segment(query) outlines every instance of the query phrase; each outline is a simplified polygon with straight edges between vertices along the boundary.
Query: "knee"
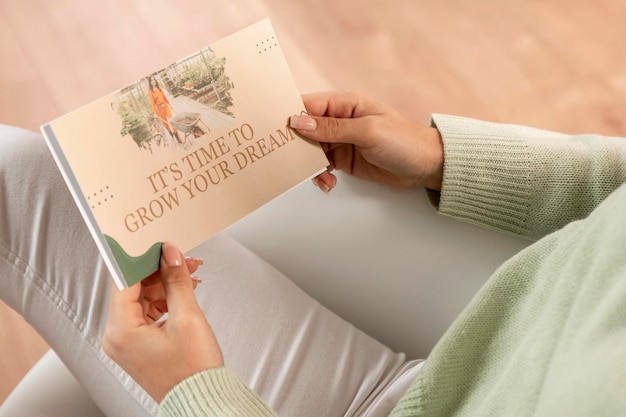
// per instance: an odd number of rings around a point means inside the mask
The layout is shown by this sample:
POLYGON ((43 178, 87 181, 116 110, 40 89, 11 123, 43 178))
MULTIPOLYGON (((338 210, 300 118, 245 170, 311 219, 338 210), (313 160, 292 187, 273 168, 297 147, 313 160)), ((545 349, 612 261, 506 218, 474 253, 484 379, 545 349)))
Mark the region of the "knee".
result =
POLYGON ((1 197, 8 199, 14 199, 19 189, 29 188, 31 193, 39 189, 51 180, 57 182, 60 178, 60 174, 49 150, 42 136, 37 133, 14 127, 4 125, 0 125, 0 174, 3 184, 0 190, 5 195, 1 197))
POLYGON ((28 168, 22 163, 38 161, 48 152, 43 137, 36 133, 15 127, 4 125, 0 125, 0 168, 3 173, 8 173, 15 169, 21 169, 28 168))
POLYGON ((22 228, 36 220, 36 211, 42 211, 50 208, 49 200, 56 196, 61 196, 68 191, 50 152, 42 136, 36 133, 13 127, 0 125, 0 231, 5 239, 6 231, 22 228))

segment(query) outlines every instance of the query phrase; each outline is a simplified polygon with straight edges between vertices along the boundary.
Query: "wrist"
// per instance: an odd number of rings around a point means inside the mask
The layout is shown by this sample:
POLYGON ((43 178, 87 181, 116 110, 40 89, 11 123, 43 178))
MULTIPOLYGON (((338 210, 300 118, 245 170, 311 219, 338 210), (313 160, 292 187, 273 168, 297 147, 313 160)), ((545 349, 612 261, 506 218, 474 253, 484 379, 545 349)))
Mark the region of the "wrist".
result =
POLYGON ((432 190, 441 191, 443 178, 444 162, 443 140, 438 129, 434 127, 429 127, 426 134, 428 146, 428 160, 430 161, 430 165, 427 169, 423 185, 424 187, 432 190))

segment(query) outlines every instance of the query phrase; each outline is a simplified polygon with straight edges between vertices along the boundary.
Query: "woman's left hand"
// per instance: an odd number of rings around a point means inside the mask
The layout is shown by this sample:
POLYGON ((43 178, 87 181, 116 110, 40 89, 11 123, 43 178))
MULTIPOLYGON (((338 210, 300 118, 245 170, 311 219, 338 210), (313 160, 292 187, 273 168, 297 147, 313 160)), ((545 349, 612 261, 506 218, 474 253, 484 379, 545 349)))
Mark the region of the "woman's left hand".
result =
POLYGON ((111 296, 108 320, 102 343, 103 349, 118 364, 159 403, 174 386, 189 376, 206 369, 224 366, 222 353, 213 331, 196 300, 194 292, 195 283, 189 272, 198 269, 198 262, 193 259, 184 259, 180 251, 171 243, 164 243, 160 270, 140 283, 122 291, 114 287, 111 296), (165 313, 169 313, 166 319, 159 321, 165 313))

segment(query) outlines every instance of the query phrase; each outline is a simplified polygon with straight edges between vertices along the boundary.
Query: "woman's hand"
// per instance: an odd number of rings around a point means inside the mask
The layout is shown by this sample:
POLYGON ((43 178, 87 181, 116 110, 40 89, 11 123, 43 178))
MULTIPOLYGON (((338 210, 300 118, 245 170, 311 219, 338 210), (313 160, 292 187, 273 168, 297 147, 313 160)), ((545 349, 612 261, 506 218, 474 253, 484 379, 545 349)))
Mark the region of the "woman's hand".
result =
POLYGON ((336 177, 330 172, 334 168, 341 170, 360 178, 404 188, 419 186, 440 190, 443 174, 443 145, 438 130, 412 121, 392 109, 365 96, 354 93, 319 93, 302 96, 308 116, 291 116, 290 125, 304 136, 320 142, 331 163, 330 170, 316 177, 315 182, 323 190, 327 192, 336 185, 336 177))
POLYGON ((198 261, 194 259, 184 259, 180 251, 171 243, 164 243, 160 270, 140 283, 122 291, 114 287, 111 296, 108 320, 102 343, 104 351, 115 361, 159 403, 177 383, 200 371, 224 365, 221 350, 213 332, 195 298, 194 291, 195 282, 189 272, 198 269, 198 261), (158 321, 167 312, 169 316, 164 320, 158 321))

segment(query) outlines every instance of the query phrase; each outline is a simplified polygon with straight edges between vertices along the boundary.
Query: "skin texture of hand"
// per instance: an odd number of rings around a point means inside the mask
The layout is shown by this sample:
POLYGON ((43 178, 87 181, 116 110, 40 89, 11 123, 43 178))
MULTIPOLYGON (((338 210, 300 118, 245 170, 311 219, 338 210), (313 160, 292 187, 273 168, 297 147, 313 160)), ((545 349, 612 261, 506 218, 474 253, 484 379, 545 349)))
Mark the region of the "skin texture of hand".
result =
POLYGON ((329 192, 336 184, 336 178, 330 171, 335 168, 360 178, 402 188, 421 186, 440 191, 443 174, 443 147, 441 137, 437 129, 414 122, 392 109, 366 96, 355 93, 331 93, 306 94, 302 97, 308 114, 304 116, 291 116, 290 126, 306 137, 320 142, 331 164, 329 171, 318 176, 314 181, 322 190, 329 192))
POLYGON ((213 332, 195 298, 194 289, 195 284, 189 272, 198 269, 198 259, 184 259, 180 251, 172 244, 164 242, 160 270, 140 283, 122 291, 114 287, 111 296, 108 320, 102 343, 104 351, 116 362, 159 403, 174 386, 189 376, 206 369, 225 366, 221 350, 213 332), (169 316, 164 320, 158 321, 167 312, 169 316))

